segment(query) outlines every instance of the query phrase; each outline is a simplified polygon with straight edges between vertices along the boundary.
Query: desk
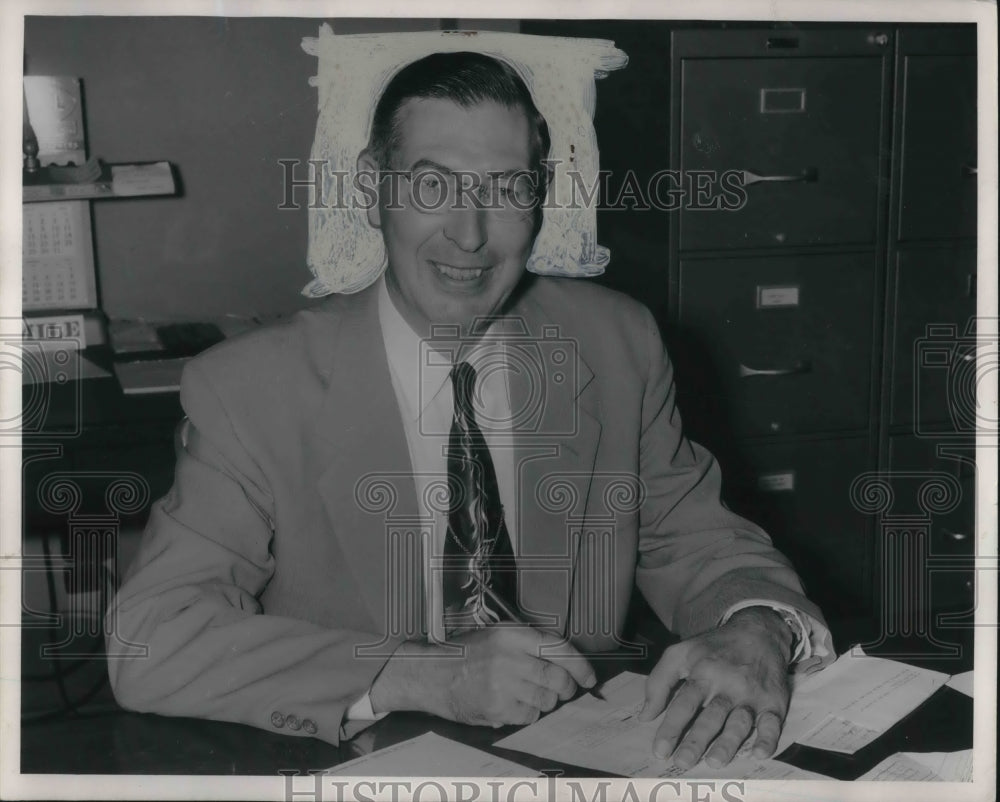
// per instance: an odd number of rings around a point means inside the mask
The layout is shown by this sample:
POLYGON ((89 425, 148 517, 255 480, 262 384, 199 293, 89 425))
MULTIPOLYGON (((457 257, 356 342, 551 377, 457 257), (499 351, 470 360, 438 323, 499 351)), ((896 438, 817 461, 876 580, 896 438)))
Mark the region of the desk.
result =
MULTIPOLYGON (((568 776, 585 777, 604 776, 592 770, 578 768, 491 746, 514 731, 514 727, 496 729, 462 725, 420 714, 392 714, 338 747, 313 738, 289 737, 242 725, 126 712, 105 699, 93 715, 22 727, 21 773, 250 775, 274 776, 280 771, 320 770, 429 731, 431 731, 538 770, 562 769, 568 776)), ((950 688, 942 687, 916 710, 874 742, 851 757, 793 745, 784 756, 799 767, 844 780, 854 779, 896 751, 953 751, 972 747, 973 700, 950 688)), ((593 661, 598 677, 604 680, 626 669, 648 673, 654 658, 641 661, 613 658, 593 661)), ((971 667, 971 650, 966 650, 963 660, 946 666, 939 662, 930 666, 953 674, 971 667)))

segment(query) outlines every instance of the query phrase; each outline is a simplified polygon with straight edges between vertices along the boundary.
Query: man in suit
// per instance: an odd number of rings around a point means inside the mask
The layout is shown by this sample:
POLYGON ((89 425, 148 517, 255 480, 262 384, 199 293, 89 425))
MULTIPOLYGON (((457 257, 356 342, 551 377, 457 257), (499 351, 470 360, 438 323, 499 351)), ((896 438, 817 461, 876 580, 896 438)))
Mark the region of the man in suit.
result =
POLYGON ((376 108, 369 147, 359 156, 359 173, 377 174, 379 194, 367 215, 383 236, 389 263, 383 279, 356 295, 336 296, 281 323, 214 348, 187 366, 180 395, 187 417, 180 431, 175 485, 155 507, 139 554, 109 612, 109 667, 115 695, 128 708, 225 720, 338 742, 357 724, 395 710, 420 710, 474 724, 528 723, 596 680, 586 655, 618 647, 633 586, 637 585, 663 623, 684 639, 664 652, 648 681, 644 719, 668 710, 650 748, 686 767, 705 755, 711 764, 725 764, 754 730, 756 755, 773 753, 788 704, 787 670, 813 667, 831 659, 829 633, 789 564, 760 529, 728 511, 719 501, 720 471, 711 455, 682 436, 671 368, 650 312, 633 300, 582 281, 528 276, 524 270, 540 225, 548 132, 528 90, 511 68, 483 55, 460 53, 432 55, 404 68, 392 79, 376 108))

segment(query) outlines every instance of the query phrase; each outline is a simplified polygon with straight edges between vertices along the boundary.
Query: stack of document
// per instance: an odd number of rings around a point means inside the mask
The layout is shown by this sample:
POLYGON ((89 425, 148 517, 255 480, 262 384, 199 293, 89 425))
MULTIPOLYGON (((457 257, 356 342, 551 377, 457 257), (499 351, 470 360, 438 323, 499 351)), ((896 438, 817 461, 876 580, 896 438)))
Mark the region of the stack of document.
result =
MULTIPOLYGON (((644 704, 646 676, 625 672, 601 686, 604 702, 588 695, 562 707, 533 724, 498 742, 497 746, 620 775, 636 777, 686 776, 704 778, 775 779, 816 779, 820 776, 772 759, 758 760, 751 755, 752 736, 728 766, 715 769, 702 762, 684 772, 670 761, 657 758, 651 752, 652 740, 664 714, 650 722, 638 722, 637 714, 644 704)), ((850 754, 867 745, 919 705, 948 680, 947 675, 880 658, 869 657, 858 651, 848 651, 826 670, 794 678, 791 702, 779 744, 778 755, 793 742, 828 750, 850 754)))
MULTIPOLYGON (((684 777, 707 779, 788 780, 826 778, 775 759, 759 759, 752 756, 753 734, 728 766, 713 768, 702 762, 686 771, 652 754, 653 738, 664 714, 649 722, 640 722, 637 715, 644 705, 646 676, 625 671, 601 686, 602 700, 587 693, 493 745, 621 777, 684 777)), ((795 743, 850 755, 868 744, 917 707, 945 683, 970 694, 972 673, 950 679, 944 674, 885 659, 867 656, 855 647, 822 672, 794 676, 791 702, 776 754, 795 743)), ((431 733, 426 734, 335 767, 329 773, 353 776, 539 776, 534 770, 431 733)), ((954 753, 900 753, 886 759, 859 780, 971 780, 972 750, 954 753)))
POLYGON ((597 770, 609 774, 630 777, 668 777, 729 778, 767 780, 824 779, 820 775, 774 760, 760 760, 751 755, 752 739, 748 741, 729 765, 716 769, 702 762, 685 772, 670 760, 658 759, 652 752, 653 738, 664 715, 647 722, 640 722, 637 715, 644 705, 646 676, 624 671, 601 687, 602 701, 588 694, 562 707, 533 724, 498 742, 496 746, 597 770))
POLYGON ((795 683, 788 713, 778 748, 778 754, 793 742, 825 750, 851 754, 870 743, 918 706, 948 680, 948 675, 891 660, 867 656, 858 649, 846 652, 835 663, 824 670, 804 677, 795 683))

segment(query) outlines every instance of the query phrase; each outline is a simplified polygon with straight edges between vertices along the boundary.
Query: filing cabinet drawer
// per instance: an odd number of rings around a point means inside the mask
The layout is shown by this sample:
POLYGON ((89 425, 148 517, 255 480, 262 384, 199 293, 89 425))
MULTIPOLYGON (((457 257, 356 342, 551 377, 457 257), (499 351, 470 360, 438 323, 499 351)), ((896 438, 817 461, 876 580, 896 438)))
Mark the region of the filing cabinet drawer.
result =
POLYGON ((976 311, 976 255, 974 247, 938 249, 903 250, 898 253, 894 283, 891 382, 891 424, 916 426, 918 431, 926 425, 942 425, 972 432, 976 426, 975 392, 976 388, 976 336, 969 328, 976 311))
POLYGON ((868 442, 863 437, 838 440, 797 441, 793 443, 754 445, 735 461, 724 455, 720 459, 727 483, 726 498, 733 509, 763 527, 771 536, 775 544, 791 561, 805 584, 808 595, 822 607, 829 618, 837 614, 866 612, 870 601, 870 579, 869 520, 851 504, 850 488, 855 478, 869 469, 868 442))
POLYGON ((762 178, 742 177, 741 200, 718 178, 702 179, 711 188, 710 199, 688 198, 688 205, 726 204, 722 209, 686 208, 680 214, 680 250, 874 243, 876 231, 883 60, 880 54, 872 57, 682 59, 681 65, 682 117, 680 133, 680 159, 682 171, 709 171, 716 177, 728 171, 748 171, 762 178))
POLYGON ((976 60, 975 56, 911 55, 904 58, 905 112, 901 154, 899 239, 906 240, 946 237, 973 237, 976 233, 976 60))
POLYGON ((855 430, 867 428, 870 398, 874 259, 868 253, 777 258, 689 260, 681 261, 678 345, 678 384, 681 394, 681 411, 697 432, 709 431, 725 422, 736 436, 855 430))
POLYGON ((971 437, 963 441, 949 441, 908 436, 890 437, 888 477, 893 489, 893 505, 890 512, 893 516, 909 516, 914 523, 924 521, 929 528, 924 570, 927 583, 927 595, 922 601, 935 610, 971 610, 975 602, 973 561, 976 551, 975 517, 976 487, 975 444, 971 437), (943 452, 938 454, 939 443, 943 452))

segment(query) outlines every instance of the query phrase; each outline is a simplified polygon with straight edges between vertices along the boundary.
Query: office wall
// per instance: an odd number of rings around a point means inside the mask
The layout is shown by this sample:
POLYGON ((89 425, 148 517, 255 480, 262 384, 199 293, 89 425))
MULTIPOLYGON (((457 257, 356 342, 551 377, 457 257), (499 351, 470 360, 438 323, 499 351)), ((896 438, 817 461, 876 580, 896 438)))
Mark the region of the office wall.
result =
MULTIPOLYGON (((90 155, 112 162, 170 160, 178 169, 184 191, 178 197, 107 201, 92 204, 102 307, 112 318, 200 319, 228 314, 269 316, 290 311, 309 303, 298 294, 310 277, 306 267, 307 211, 280 211, 283 178, 278 158, 308 158, 316 117, 316 92, 306 82, 316 69, 315 59, 300 50, 301 37, 316 35, 320 19, 92 17, 28 17, 25 30, 26 74, 64 74, 82 78, 90 155)), ((335 20, 339 33, 439 28, 439 19, 419 20, 335 20)))

